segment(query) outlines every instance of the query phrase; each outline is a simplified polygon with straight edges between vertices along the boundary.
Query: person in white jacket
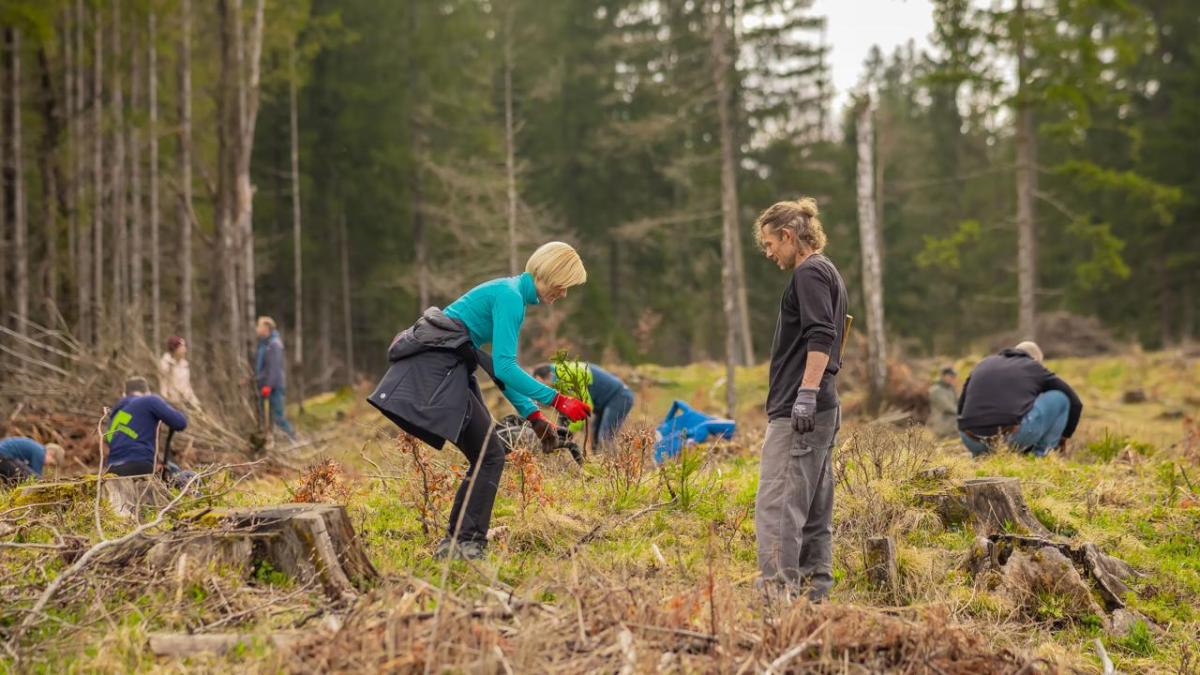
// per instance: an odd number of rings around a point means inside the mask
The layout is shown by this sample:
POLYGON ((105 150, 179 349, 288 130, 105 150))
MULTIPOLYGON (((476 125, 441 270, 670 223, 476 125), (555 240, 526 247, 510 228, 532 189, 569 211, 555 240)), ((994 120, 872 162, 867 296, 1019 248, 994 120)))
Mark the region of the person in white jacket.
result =
POLYGON ((186 340, 179 336, 171 336, 166 343, 166 351, 159 360, 159 389, 161 396, 169 401, 196 409, 202 407, 191 386, 189 364, 186 358, 187 348, 186 340))

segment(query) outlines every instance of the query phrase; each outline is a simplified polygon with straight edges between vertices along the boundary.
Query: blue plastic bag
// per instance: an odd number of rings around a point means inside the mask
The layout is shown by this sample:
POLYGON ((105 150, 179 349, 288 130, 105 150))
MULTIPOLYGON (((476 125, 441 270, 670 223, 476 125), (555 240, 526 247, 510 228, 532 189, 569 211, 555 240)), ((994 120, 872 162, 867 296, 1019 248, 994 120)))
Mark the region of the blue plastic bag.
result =
POLYGON ((696 410, 683 401, 675 400, 662 423, 657 428, 654 458, 657 464, 678 455, 682 448, 688 445, 704 442, 712 438, 732 438, 736 429, 736 423, 732 420, 717 418, 696 410))

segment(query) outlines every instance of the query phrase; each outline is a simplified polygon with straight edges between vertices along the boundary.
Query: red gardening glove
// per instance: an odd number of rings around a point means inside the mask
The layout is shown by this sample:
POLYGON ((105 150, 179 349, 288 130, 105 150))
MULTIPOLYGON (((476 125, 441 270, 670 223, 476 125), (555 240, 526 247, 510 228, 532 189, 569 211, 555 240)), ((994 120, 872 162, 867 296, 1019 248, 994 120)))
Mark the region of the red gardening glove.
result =
POLYGON ((261 389, 261 394, 262 398, 268 398, 271 392, 271 386, 263 386, 261 389))
POLYGON ((591 412, 591 407, 578 399, 562 395, 557 393, 551 405, 573 422, 582 420, 588 416, 591 412))

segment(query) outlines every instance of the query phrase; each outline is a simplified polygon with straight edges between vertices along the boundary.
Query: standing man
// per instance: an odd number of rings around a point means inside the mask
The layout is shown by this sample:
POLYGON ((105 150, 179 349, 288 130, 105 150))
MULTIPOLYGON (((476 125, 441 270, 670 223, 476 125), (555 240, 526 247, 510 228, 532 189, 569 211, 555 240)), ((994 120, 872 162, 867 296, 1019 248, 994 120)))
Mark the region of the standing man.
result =
POLYGON ((285 367, 284 346, 273 319, 268 316, 260 316, 256 324, 256 331, 258 338, 256 357, 256 382, 261 398, 269 403, 272 424, 285 433, 293 443, 297 440, 295 432, 285 416, 285 367))
POLYGON ((932 432, 939 437, 946 438, 957 436, 957 374, 954 368, 947 367, 942 370, 938 381, 933 384, 929 390, 930 410, 928 425, 932 432))
POLYGON ((758 559, 764 590, 784 592, 786 598, 806 591, 810 600, 820 602, 827 598, 832 585, 832 538, 833 482, 831 474, 831 453, 840 424, 840 410, 835 378, 840 368, 842 343, 847 315, 847 291, 838 269, 822 252, 827 240, 813 198, 776 203, 760 215, 754 226, 755 238, 766 257, 791 274, 783 293, 771 353, 767 410, 769 422, 763 444, 755 519, 758 559))
MULTIPOLYGON (((541 364, 532 372, 535 378, 552 387, 560 380, 582 381, 587 386, 582 401, 593 407, 595 422, 592 432, 592 442, 597 449, 606 449, 615 439, 634 406, 634 393, 620 378, 592 363, 580 362, 566 362, 559 364, 541 364)), ((569 423, 568 428, 576 434, 585 427, 583 421, 569 423)))
POLYGON ((958 425, 963 443, 974 456, 985 454, 999 443, 1006 443, 1025 453, 1043 457, 1056 448, 1063 448, 1076 429, 1084 406, 1075 391, 1064 381, 1042 364, 1043 352, 1035 342, 1026 341, 982 360, 967 379, 958 404, 958 425))

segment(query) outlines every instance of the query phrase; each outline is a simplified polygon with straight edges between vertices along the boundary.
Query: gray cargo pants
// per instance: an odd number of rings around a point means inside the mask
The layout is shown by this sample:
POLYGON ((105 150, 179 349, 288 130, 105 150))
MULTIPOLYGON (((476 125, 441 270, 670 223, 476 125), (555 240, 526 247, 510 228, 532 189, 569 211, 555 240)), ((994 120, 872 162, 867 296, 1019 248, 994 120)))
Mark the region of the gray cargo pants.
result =
POLYGON ((758 562, 764 584, 781 583, 794 592, 807 589, 811 600, 823 600, 832 587, 832 537, 833 481, 831 470, 832 450, 840 424, 840 407, 817 413, 815 430, 804 434, 793 432, 791 418, 771 420, 768 425, 762 451, 755 517, 758 562))

